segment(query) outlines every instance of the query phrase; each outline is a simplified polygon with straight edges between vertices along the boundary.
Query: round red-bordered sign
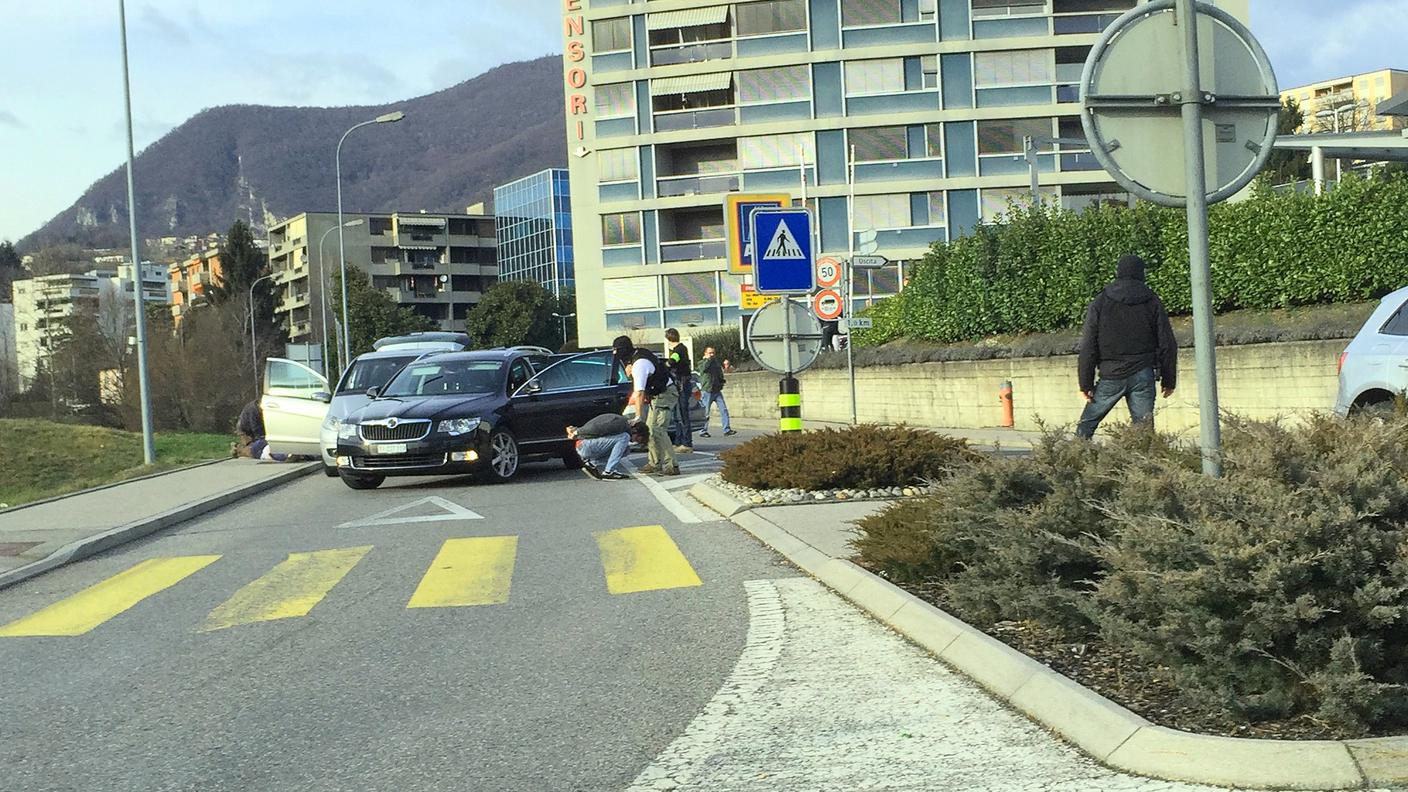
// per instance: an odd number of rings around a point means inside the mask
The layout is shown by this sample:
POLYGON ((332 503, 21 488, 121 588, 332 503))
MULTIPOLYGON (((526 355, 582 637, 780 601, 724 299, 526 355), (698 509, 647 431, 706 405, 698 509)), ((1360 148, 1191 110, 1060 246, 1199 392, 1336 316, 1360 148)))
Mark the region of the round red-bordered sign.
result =
POLYGON ((818 286, 822 288, 828 288, 836 285, 840 282, 842 275, 841 263, 833 257, 826 256, 818 259, 816 263, 816 281, 818 286))
POLYGON ((839 319, 843 313, 843 301, 841 296, 835 289, 824 289, 816 294, 813 300, 813 312, 820 320, 829 321, 839 319))

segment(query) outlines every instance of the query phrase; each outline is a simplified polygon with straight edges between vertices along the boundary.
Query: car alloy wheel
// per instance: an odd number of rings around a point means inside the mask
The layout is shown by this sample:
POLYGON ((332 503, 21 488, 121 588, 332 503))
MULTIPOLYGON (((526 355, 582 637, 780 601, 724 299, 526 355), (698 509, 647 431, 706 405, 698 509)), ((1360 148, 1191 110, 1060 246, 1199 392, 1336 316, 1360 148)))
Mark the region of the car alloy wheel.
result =
POLYGON ((490 440, 490 459, 489 470, 494 480, 501 481, 506 481, 512 478, 516 474, 519 464, 519 452, 516 440, 509 431, 500 429, 494 432, 490 440))

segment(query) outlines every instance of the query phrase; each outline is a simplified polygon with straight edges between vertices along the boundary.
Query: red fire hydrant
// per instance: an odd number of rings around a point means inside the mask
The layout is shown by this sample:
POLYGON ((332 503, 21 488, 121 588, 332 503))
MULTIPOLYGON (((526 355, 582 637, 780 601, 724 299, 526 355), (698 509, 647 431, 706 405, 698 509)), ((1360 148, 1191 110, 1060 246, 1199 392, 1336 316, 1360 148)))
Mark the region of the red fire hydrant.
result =
POLYGON ((1013 387, 1011 381, 1004 381, 1000 387, 999 396, 999 400, 1002 406, 1002 418, 1000 426, 1006 428, 1010 428, 1014 427, 1013 387))

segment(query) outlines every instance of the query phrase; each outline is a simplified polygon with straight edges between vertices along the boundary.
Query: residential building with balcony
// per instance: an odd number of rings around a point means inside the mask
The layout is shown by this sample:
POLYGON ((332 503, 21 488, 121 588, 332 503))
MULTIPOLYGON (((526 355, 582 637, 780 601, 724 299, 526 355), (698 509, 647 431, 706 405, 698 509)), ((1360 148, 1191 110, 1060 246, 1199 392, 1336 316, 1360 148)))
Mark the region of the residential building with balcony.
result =
POLYGON ((574 270, 571 201, 567 169, 548 169, 532 175, 494 188, 494 211, 496 220, 498 279, 504 281, 531 281, 539 283, 559 297, 574 290, 574 270))
POLYGON ((1303 114, 1302 126, 1297 130, 1299 134, 1399 130, 1408 126, 1408 118, 1399 115, 1379 113, 1379 104, 1387 105, 1389 99, 1408 91, 1408 70, 1384 69, 1286 89, 1281 92, 1282 100, 1295 99, 1303 114))
POLYGON ((174 262, 167 266, 171 283, 171 310, 175 323, 179 325, 183 317, 192 309, 208 302, 210 291, 223 282, 218 244, 195 254, 184 261, 174 262))
MULTIPOLYGON (((1023 140, 1037 138, 1040 191, 1072 208, 1128 199, 1081 144, 1057 148, 1050 138, 1081 138, 1078 85, 1084 61, 1103 29, 1139 0, 583 0, 564 17, 564 74, 579 327, 583 342, 596 345, 625 330, 735 324, 743 277, 728 272, 723 204, 729 193, 786 193, 813 210, 820 254, 845 254, 859 234, 872 231, 890 267, 857 275, 857 304, 895 294, 929 245, 968 233, 1031 194, 1023 140)), ((1249 0, 1219 0, 1218 5, 1245 20, 1249 0)))
MULTIPOLYGON (((373 287, 385 291, 394 301, 438 322, 442 330, 462 330, 465 315, 497 277, 494 219, 492 215, 409 212, 377 213, 343 213, 344 222, 363 221, 343 230, 346 262, 369 275, 373 287)), ((268 234, 270 268, 277 295, 274 313, 293 343, 324 343, 321 304, 323 293, 331 289, 338 264, 337 212, 305 212, 270 227, 268 234)), ((335 338, 334 315, 339 295, 329 294, 327 338, 335 338)))
MULTIPOLYGON (((49 355, 55 341, 65 329, 65 323, 82 309, 97 310, 104 300, 118 299, 130 303, 135 299, 134 267, 128 262, 113 268, 100 268, 81 274, 59 274, 14 281, 12 285, 15 357, 18 371, 19 391, 33 384, 41 360, 49 355)), ((170 303, 170 280, 166 267, 143 261, 142 270, 143 301, 147 304, 166 305, 170 303)))

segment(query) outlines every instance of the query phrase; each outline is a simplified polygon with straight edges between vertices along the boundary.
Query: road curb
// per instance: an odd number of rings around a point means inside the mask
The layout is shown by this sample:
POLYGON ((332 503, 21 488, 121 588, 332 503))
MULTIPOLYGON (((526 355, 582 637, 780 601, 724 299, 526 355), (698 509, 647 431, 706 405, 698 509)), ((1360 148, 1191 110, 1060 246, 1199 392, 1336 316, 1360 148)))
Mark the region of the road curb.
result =
POLYGON ((1251 788, 1330 790, 1398 785, 1408 782, 1408 737, 1336 741, 1259 740, 1195 734, 1161 727, 849 561, 832 558, 774 524, 756 509, 741 510, 742 503, 702 481, 689 493, 900 634, 924 648, 1010 706, 1053 731, 1096 760, 1112 768, 1166 780, 1251 788), (736 509, 728 513, 713 504, 736 509))
POLYGON ((209 497, 154 516, 131 522, 67 544, 43 558, 4 573, 0 573, 0 590, 61 566, 78 561, 189 520, 206 513, 312 473, 321 467, 321 461, 300 464, 269 478, 239 486, 209 497))
POLYGON ((730 517, 752 508, 752 504, 741 502, 721 489, 701 482, 690 488, 689 495, 714 511, 726 517, 730 517))

